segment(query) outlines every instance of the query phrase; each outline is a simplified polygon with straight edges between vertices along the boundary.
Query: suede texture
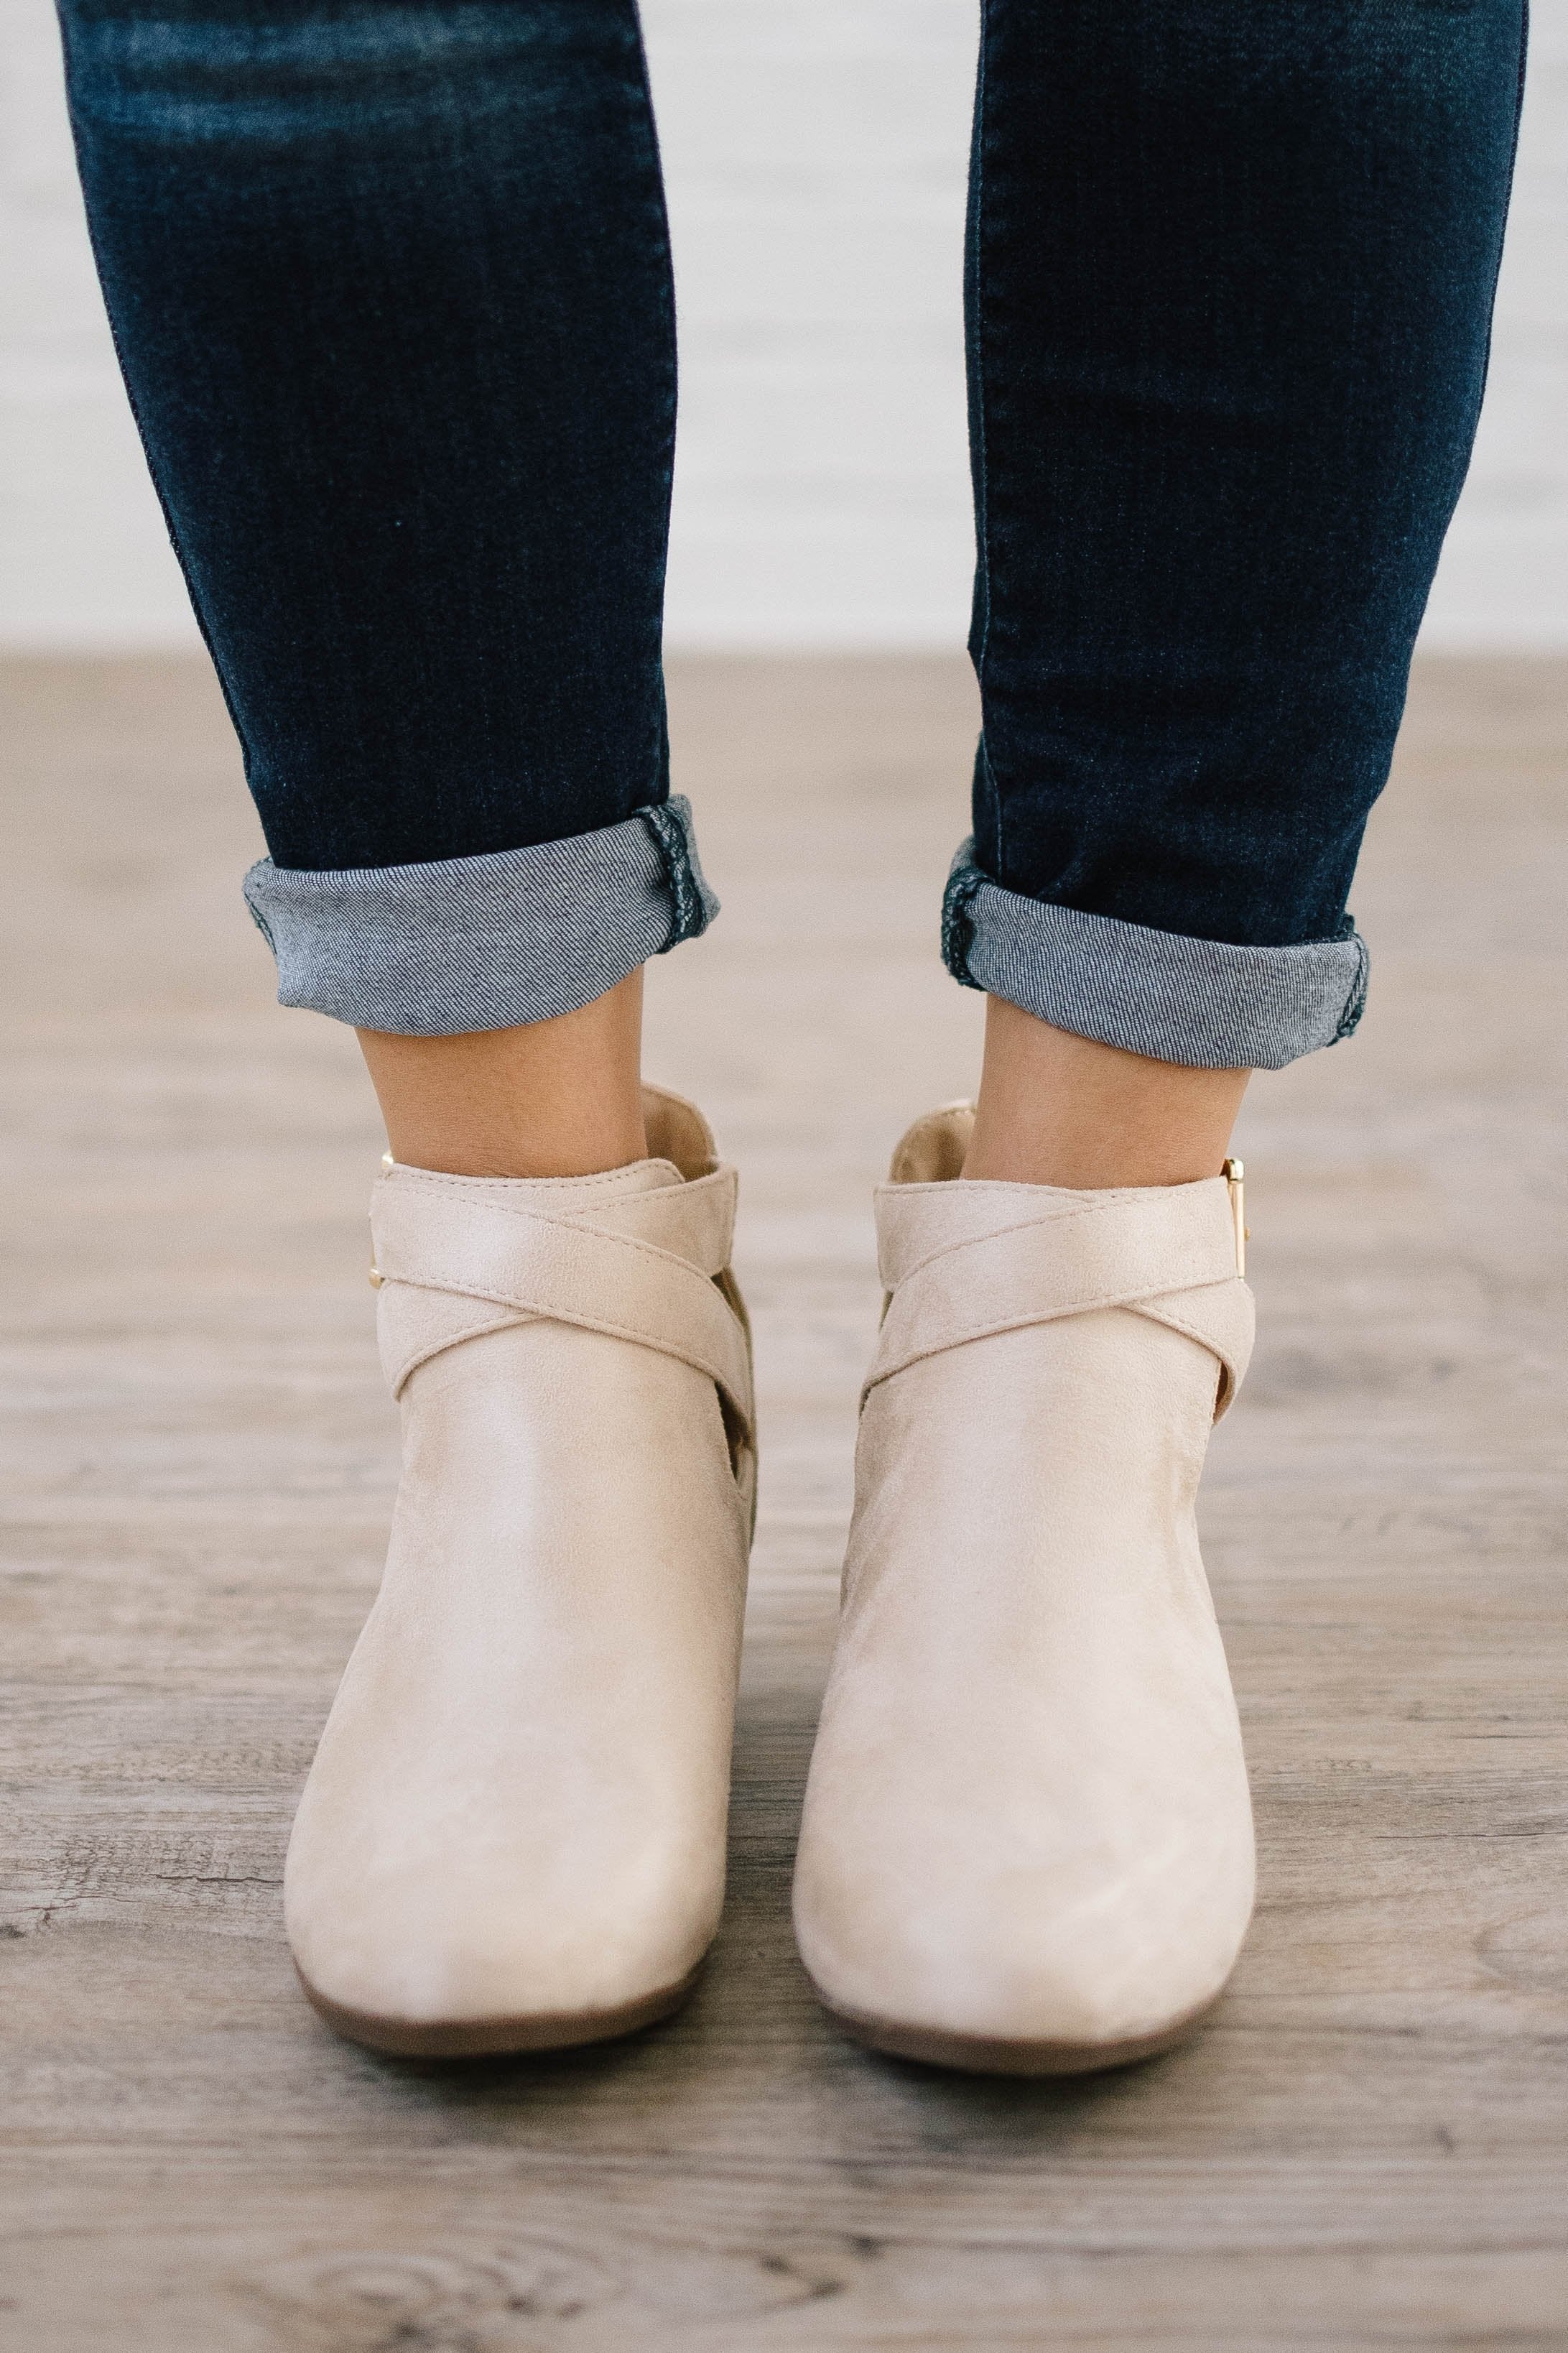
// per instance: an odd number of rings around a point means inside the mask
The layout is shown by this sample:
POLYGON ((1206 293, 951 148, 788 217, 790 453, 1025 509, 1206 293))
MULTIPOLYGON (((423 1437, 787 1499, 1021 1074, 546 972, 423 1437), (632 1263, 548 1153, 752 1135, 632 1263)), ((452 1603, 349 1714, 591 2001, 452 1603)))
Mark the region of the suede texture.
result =
POLYGON ((970 1114, 952 1106, 911 1132, 877 1202, 880 1254, 890 1297, 863 1406, 841 1625, 809 1777, 794 1897, 799 1948, 820 1995, 874 2042, 1017 2073, 1103 2063, 1153 2046, 1215 1999, 1235 1964, 1254 1901, 1254 1851, 1247 1782, 1230 1680, 1199 1552, 1194 1506, 1213 1419, 1245 1374, 1253 1323, 1225 1181, 1099 1194, 956 1180, 970 1114))
POLYGON ((715 1933, 722 1900, 730 1754, 751 1525, 752 1471, 749 1345, 727 1263, 735 1186, 690 1107, 648 1093, 656 1157, 603 1176, 561 1181, 465 1180, 395 1166, 377 1184, 374 1214, 384 1358, 401 1403, 405 1456, 384 1581, 333 1705, 294 1824, 285 1881, 288 1932, 307 1989, 348 2031, 395 2047, 505 2048, 610 2032, 688 1980, 715 1933))

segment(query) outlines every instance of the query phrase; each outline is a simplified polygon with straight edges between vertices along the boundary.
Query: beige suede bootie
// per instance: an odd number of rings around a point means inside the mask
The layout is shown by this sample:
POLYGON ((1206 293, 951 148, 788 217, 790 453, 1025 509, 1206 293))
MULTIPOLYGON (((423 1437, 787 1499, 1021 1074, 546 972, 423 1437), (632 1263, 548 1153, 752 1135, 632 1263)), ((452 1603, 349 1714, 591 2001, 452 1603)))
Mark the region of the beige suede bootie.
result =
POLYGON ((1165 2048, 1215 2002, 1235 1963, 1254 1901, 1254 1836, 1237 1717, 1196 1540, 1194 1504, 1210 1427, 1242 1379, 1253 1334, 1252 1297, 1241 1277, 1240 1189, 1224 1177, 1167 1188, 1086 1192, 957 1179, 973 1114, 955 1105, 911 1129, 877 1199, 880 1264, 890 1300, 864 1395, 841 1627, 809 1777, 794 1896, 799 1948, 820 1997, 859 2038, 893 2053, 985 2072, 1049 2074, 1114 2064, 1165 2048))
POLYGON ((372 1217, 383 1362, 403 1415, 404 1464, 384 1580, 332 1708, 295 1821, 285 1880, 288 1932, 306 1992, 340 2031, 387 2051, 439 2055, 552 2047, 624 2033, 676 2007, 716 1931, 722 1899, 730 1751, 754 1488, 750 1345, 729 1264, 736 1187, 698 1112, 676 1097, 647 1090, 651 1158, 599 1176, 563 1180, 470 1180, 393 1166, 375 1187, 372 1217))

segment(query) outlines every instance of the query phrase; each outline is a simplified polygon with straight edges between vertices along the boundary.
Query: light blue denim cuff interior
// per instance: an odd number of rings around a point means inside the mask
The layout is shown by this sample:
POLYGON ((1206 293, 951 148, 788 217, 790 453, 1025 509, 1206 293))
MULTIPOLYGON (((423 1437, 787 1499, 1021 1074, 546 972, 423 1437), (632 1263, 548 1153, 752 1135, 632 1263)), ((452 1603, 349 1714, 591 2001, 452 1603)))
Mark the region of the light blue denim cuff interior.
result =
POLYGON ((523 849, 393 867, 325 871, 280 869, 264 858, 244 878, 245 899, 277 957, 279 1003, 321 1012, 358 1027, 410 1035, 453 1035, 536 1021, 574 1009, 600 995, 648 958, 701 933, 720 910, 698 861, 689 804, 681 796, 605 828, 523 849))
POLYGON ((974 862, 973 839, 963 842, 952 865, 943 903, 942 952, 950 972, 964 984, 1001 997, 1067 1031, 1165 1061, 1194 1068, 1273 1070, 1351 1034, 1361 1016, 1367 987, 1368 952, 1347 916, 1342 937, 1279 946, 1238 945, 1151 929, 1015 893, 992 881, 974 862))

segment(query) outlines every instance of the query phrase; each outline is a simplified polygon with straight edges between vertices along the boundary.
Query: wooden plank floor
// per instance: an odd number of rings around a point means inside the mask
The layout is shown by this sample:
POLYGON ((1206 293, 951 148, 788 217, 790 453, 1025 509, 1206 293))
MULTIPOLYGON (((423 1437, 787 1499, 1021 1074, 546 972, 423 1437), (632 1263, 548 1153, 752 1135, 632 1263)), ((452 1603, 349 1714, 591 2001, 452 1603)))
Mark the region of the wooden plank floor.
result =
POLYGON ((381 1139, 349 1035, 273 1006, 268 961, 237 894, 256 836, 216 694, 194 665, 11 663, 6 670, 5 1360, 7 1461, 0 1929, 0 2342, 38 2353, 832 2353, 835 2348, 1568 2348, 1568 1625, 1560 1519, 1564 1342, 1562 1166, 1568 666, 1489 663, 1426 669, 1354 902, 1375 956, 1371 1017, 1355 1041, 1256 1085, 1244 1124, 1261 1342, 1244 1401, 1215 1440, 1205 1537, 1249 1738, 1262 1846, 1261 1905, 1233 1991, 1200 2038, 1169 2059, 1081 2084, 987 2084, 874 2058, 846 2043, 815 2009, 791 1949, 786 1882, 847 1508, 854 1394, 877 1317, 868 1194, 903 1122, 973 1082, 979 1008, 935 963, 936 896, 962 818, 974 713, 957 665, 887 661, 688 664, 673 682, 679 779, 695 797, 726 920, 652 973, 652 1071, 701 1096, 743 1171, 741 1263, 759 1326, 765 1472, 736 1776, 732 1891, 715 1965, 683 2018, 619 2049, 464 2068, 386 2061, 334 2042, 298 1996, 279 1933, 279 1870, 293 1798, 379 1567, 394 1473, 394 1425, 374 1364, 363 1211, 381 1139))

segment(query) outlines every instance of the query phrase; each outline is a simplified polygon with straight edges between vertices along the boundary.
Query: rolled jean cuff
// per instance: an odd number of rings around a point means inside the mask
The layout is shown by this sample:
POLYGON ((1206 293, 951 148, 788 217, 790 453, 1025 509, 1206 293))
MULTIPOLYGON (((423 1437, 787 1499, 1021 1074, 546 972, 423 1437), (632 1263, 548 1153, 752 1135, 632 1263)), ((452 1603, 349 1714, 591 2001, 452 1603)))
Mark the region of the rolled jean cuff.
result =
POLYGON ((316 1010, 360 1028, 412 1035, 454 1035, 534 1022, 577 1008, 601 995, 645 961, 704 931, 720 908, 700 871, 688 800, 675 796, 608 828, 522 849, 422 863, 334 871, 280 869, 264 858, 244 877, 245 898, 278 963, 279 1003, 316 1010))
POLYGON ((1173 1064, 1210 1069, 1276 1069, 1352 1033, 1364 1007, 1369 959, 1348 915, 1339 937, 1281 946, 1240 945, 1156 930, 1020 895, 993 881, 974 862, 973 839, 962 844, 950 872, 943 905, 942 952, 949 971, 962 983, 1004 998, 1067 1031, 1173 1064))

